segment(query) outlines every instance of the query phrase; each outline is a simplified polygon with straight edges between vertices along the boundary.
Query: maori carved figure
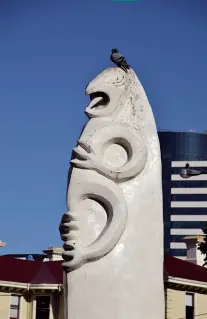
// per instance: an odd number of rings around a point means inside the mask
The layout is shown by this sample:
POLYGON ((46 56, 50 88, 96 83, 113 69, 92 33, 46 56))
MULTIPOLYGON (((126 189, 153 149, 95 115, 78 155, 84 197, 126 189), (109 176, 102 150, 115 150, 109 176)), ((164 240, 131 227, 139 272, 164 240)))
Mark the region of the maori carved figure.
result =
POLYGON ((68 213, 63 215, 60 226, 61 236, 64 242, 63 265, 66 275, 68 288, 67 297, 67 312, 66 319, 73 318, 81 319, 85 317, 90 319, 115 318, 119 319, 145 317, 156 319, 164 316, 164 297, 162 279, 162 261, 163 248, 161 167, 159 143, 153 114, 145 93, 134 71, 130 68, 127 73, 118 67, 106 69, 95 78, 86 88, 86 94, 90 96, 91 102, 85 111, 89 119, 78 141, 77 145, 73 150, 72 167, 67 196, 68 213), (144 246, 150 240, 152 253, 147 252, 149 248, 144 246), (148 300, 152 303, 150 312, 147 304, 148 300), (151 281, 153 288, 146 281, 151 281), (147 289, 147 294, 140 289, 147 289), (136 298, 130 295, 136 293, 136 298), (157 300, 152 302, 151 297, 157 300), (104 303, 104 309, 100 306, 104 303), (137 303, 139 308, 135 310, 137 303), (125 303, 126 309, 122 308, 125 303))

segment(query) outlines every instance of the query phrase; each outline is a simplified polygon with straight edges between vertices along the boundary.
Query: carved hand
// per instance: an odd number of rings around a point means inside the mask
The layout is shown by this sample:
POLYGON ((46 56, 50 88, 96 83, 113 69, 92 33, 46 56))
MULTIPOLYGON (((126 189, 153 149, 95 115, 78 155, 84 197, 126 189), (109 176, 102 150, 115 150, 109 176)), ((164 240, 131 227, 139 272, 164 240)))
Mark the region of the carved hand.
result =
POLYGON ((131 127, 122 124, 116 123, 108 123, 108 125, 104 122, 105 126, 100 128, 99 130, 94 130, 93 138, 92 141, 88 143, 78 140, 78 146, 72 150, 76 155, 75 159, 71 160, 71 164, 77 168, 86 169, 90 169, 94 170, 103 175, 115 181, 115 182, 119 182, 133 178, 143 170, 147 161, 147 150, 146 145, 144 139, 140 133, 136 130, 131 127), (120 167, 116 167, 111 165, 103 161, 103 156, 108 146, 114 144, 118 144, 124 149, 127 154, 128 160, 124 165, 120 167), (95 147, 88 144, 89 143, 93 144, 93 140, 94 140, 99 144, 95 147))
POLYGON ((71 162, 74 166, 78 168, 91 169, 96 169, 97 167, 98 159, 96 156, 95 152, 92 148, 91 146, 86 143, 79 140, 78 142, 78 146, 75 148, 73 150, 77 157, 75 159, 71 160, 71 162))
POLYGON ((61 235, 61 239, 65 242, 63 246, 63 247, 65 251, 64 251, 62 256, 65 261, 65 263, 63 263, 63 267, 67 270, 76 268, 80 267, 83 262, 83 254, 81 254, 81 250, 78 243, 78 237, 79 233, 78 220, 75 213, 71 212, 67 212, 69 213, 64 214, 61 221, 59 228, 60 233, 61 235))

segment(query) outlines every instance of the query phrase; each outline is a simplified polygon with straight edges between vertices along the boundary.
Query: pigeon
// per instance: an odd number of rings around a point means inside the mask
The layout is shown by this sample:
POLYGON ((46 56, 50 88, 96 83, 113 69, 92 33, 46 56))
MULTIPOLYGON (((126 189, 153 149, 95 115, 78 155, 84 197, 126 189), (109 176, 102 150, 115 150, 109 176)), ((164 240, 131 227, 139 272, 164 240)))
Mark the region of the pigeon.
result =
POLYGON ((131 68, 130 67, 126 61, 126 58, 120 53, 118 49, 114 48, 113 50, 112 48, 112 52, 110 57, 111 61, 117 65, 117 66, 121 68, 127 73, 127 70, 131 68))
POLYGON ((185 167, 186 168, 181 169, 180 174, 181 177, 184 178, 189 178, 195 176, 202 175, 200 174, 205 174, 205 172, 200 170, 194 169, 191 168, 188 162, 185 167))

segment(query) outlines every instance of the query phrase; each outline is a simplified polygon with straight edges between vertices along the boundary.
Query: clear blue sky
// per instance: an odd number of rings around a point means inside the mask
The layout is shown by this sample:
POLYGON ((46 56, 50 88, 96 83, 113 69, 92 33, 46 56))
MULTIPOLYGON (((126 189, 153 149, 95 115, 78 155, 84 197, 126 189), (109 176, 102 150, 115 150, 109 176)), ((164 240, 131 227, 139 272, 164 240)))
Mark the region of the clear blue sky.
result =
POLYGON ((56 246, 62 245, 59 235, 58 228, 61 216, 66 210, 65 203, 66 181, 71 151, 86 120, 84 110, 89 100, 84 94, 85 85, 102 69, 111 65, 109 58, 111 47, 118 47, 127 57, 130 64, 136 71, 146 91, 154 112, 159 129, 187 130, 191 129, 202 131, 207 128, 206 86, 207 64, 207 0, 137 0, 137 2, 114 2, 110 0, 0 0, 0 161, 0 239, 7 242, 7 247, 1 248, 0 253, 22 253, 39 252, 51 245, 56 246))

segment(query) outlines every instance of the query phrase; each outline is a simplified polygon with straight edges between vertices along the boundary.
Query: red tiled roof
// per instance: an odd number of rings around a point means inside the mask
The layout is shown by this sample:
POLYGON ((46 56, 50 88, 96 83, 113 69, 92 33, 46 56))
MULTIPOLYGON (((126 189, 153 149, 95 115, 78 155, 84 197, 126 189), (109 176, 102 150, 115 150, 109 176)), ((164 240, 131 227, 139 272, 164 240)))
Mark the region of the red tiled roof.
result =
POLYGON ((24 283, 39 284, 62 284, 63 280, 63 273, 61 265, 62 261, 43 262, 39 261, 34 261, 17 259, 9 257, 0 256, 0 281, 4 281, 24 283))
MULTIPOLYGON (((43 284, 63 284, 63 272, 61 267, 62 261, 58 261, 46 262, 25 260, 17 259, 9 257, 0 256, 0 281, 16 282, 20 283, 43 284)), ((167 255, 165 255, 164 260, 164 264, 165 272, 168 276, 192 280, 197 281, 207 282, 207 268, 202 267, 167 255)))
POLYGON ((185 279, 187 279, 197 281, 207 282, 207 268, 197 265, 194 264, 180 259, 166 255, 165 254, 164 261, 165 272, 168 276, 175 277, 185 279))

